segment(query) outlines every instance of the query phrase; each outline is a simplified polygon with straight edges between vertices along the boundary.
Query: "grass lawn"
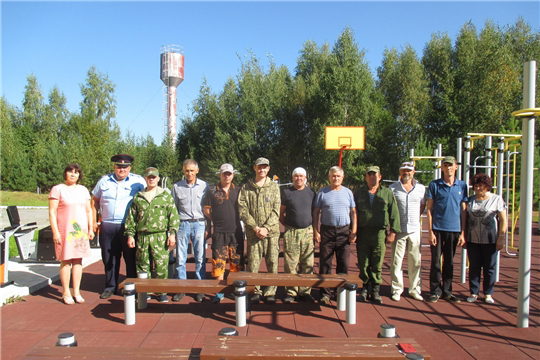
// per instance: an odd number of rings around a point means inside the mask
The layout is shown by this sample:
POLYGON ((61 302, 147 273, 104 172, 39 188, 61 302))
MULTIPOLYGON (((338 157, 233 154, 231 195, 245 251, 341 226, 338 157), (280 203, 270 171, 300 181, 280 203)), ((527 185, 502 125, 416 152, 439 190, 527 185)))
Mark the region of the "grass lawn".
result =
POLYGON ((15 205, 18 206, 48 206, 48 194, 38 194, 26 192, 0 191, 0 205, 9 206, 15 205))

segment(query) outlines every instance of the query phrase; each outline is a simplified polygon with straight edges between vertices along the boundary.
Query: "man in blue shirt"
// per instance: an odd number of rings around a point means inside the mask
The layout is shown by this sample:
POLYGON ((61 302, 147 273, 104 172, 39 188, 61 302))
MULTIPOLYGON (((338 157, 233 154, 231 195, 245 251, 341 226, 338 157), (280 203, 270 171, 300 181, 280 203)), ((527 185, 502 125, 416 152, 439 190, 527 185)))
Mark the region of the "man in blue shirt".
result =
MULTIPOLYGON (((350 243, 356 243, 357 222, 356 207, 353 194, 350 189, 343 186, 344 172, 341 167, 335 166, 330 169, 328 176, 330 185, 320 190, 315 199, 313 215, 313 229, 314 239, 316 243, 320 243, 320 274, 330 274, 332 270, 332 263, 335 252, 336 255, 336 273, 340 273, 347 274, 350 254, 350 243), (320 223, 321 223, 319 231, 319 215, 321 216, 320 223)), ((327 288, 321 288, 320 304, 330 304, 330 290, 327 288)))
MULTIPOLYGON (((183 162, 183 171, 185 178, 175 183, 173 187, 172 193, 180 218, 180 226, 177 233, 176 250, 176 277, 179 279, 187 279, 186 269, 188 244, 191 239, 193 245, 195 261, 195 274, 197 279, 206 279, 206 270, 205 251, 206 225, 205 216, 203 210, 203 201, 208 189, 208 184, 204 181, 196 177, 199 171, 198 163, 192 159, 188 159, 183 162)), ((172 301, 177 302, 183 298, 183 293, 174 294, 172 301)), ((197 294, 194 299, 198 302, 202 302, 204 298, 204 294, 197 294)))
POLYGON ((455 158, 450 155, 443 159, 441 167, 443 173, 443 177, 430 183, 428 190, 427 213, 431 254, 430 287, 431 294, 428 301, 437 302, 440 297, 445 300, 456 302, 461 301, 452 294, 453 260, 457 245, 463 246, 465 242, 464 232, 465 228, 466 206, 468 198, 468 188, 466 183, 456 178, 455 174, 458 167, 455 158), (441 253, 443 254, 442 285, 441 290, 441 253))
POLYGON ((117 154, 110 159, 114 164, 114 173, 103 176, 98 182, 92 192, 92 204, 94 224, 94 232, 98 231, 97 212, 101 212, 100 238, 99 239, 105 271, 105 288, 100 298, 107 299, 117 290, 121 257, 123 255, 126 266, 127 278, 137 277, 135 257, 135 249, 127 246, 127 238, 124 234, 126 216, 132 200, 135 195, 146 187, 146 183, 143 177, 130 173, 131 164, 134 160, 132 156, 125 154, 117 154))

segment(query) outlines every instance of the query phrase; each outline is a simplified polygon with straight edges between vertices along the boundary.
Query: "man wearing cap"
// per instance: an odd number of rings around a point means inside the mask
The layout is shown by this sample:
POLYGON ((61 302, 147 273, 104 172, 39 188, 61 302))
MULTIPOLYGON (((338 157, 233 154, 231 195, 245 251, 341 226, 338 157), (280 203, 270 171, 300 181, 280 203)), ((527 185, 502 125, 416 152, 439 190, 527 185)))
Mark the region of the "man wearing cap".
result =
MULTIPOLYGON (((313 202, 315 197, 315 193, 311 188, 306 185, 306 173, 305 169, 298 167, 293 170, 292 175, 293 185, 283 190, 281 198, 280 219, 281 223, 285 225, 284 242, 284 273, 296 274, 298 265, 301 274, 313 274, 314 258, 314 251, 312 219, 313 202)), ((314 299, 311 295, 311 287, 286 287, 287 292, 284 303, 290 303, 294 301, 296 296, 302 301, 313 303, 314 299)))
POLYGON ((423 301, 421 294, 421 226, 420 217, 425 208, 425 187, 414 179, 414 175, 415 171, 413 162, 403 162, 399 170, 400 179, 389 187, 393 192, 397 202, 400 216, 401 231, 397 235, 395 240, 392 244, 392 261, 390 270, 392 282, 391 288, 392 292, 391 299, 398 302, 404 289, 402 265, 405 252, 407 248, 408 258, 409 295, 416 300, 423 301))
POLYGON ((386 249, 385 241, 389 243, 393 242, 397 233, 401 231, 399 212, 393 192, 388 188, 381 186, 380 182, 382 178, 379 166, 368 166, 365 177, 366 184, 355 193, 355 201, 357 209, 359 237, 357 241, 357 250, 358 264, 360 271, 360 278, 364 284, 357 299, 361 302, 367 301, 370 285, 371 287, 371 301, 377 304, 382 304, 382 299, 380 295, 380 285, 382 281, 382 266, 386 249))
MULTIPOLYGON (((208 234, 210 235, 212 230, 211 224, 213 223, 212 245, 212 276, 223 281, 227 262, 229 262, 229 266, 230 272, 237 272, 242 270, 243 260, 244 241, 242 228, 240 222, 238 207, 238 197, 240 190, 233 182, 235 171, 231 164, 222 164, 219 171, 220 181, 215 186, 210 187, 204 201, 204 213, 208 220, 207 223, 208 234)), ((212 300, 213 303, 219 303, 223 298, 223 293, 218 293, 212 300)))
POLYGON ((453 302, 461 301, 452 293, 453 267, 453 260, 457 245, 463 246, 465 242, 465 234, 466 204, 468 200, 468 188, 466 183, 456 178, 455 174, 458 167, 454 156, 446 156, 442 162, 441 169, 443 173, 443 177, 430 183, 428 188, 427 213, 429 237, 431 252, 430 287, 431 294, 428 300, 432 302, 437 302, 439 298, 453 302), (442 280, 442 289, 441 286, 441 253, 443 257, 442 280))
MULTIPOLYGON (((330 184, 319 191, 315 199, 313 214, 313 235, 315 242, 320 243, 320 274, 331 274, 333 258, 335 253, 337 262, 336 273, 348 274, 349 261, 350 255, 350 243, 356 243, 357 229, 356 208, 351 190, 343 186, 344 172, 342 168, 338 166, 330 168, 328 176, 330 184), (319 214, 320 216, 320 230, 319 227, 319 214)), ((329 288, 321 288, 321 297, 319 302, 326 305, 330 303, 330 297, 331 293, 329 288)))
MULTIPOLYGON (((264 256, 267 269, 269 273, 277 273, 279 256, 279 229, 280 195, 279 186, 267 176, 270 168, 268 159, 260 157, 254 163, 255 176, 242 186, 238 200, 240 216, 246 227, 246 232, 248 251, 248 259, 247 272, 258 273, 261 260, 264 256)), ((274 304, 277 286, 267 286, 264 294, 267 303, 274 304)), ((250 298, 253 304, 259 303, 262 292, 257 284, 254 295, 250 298)))
POLYGON ((127 242, 127 238, 124 234, 125 230, 125 222, 130 204, 134 196, 146 187, 146 183, 143 177, 130 173, 131 164, 134 160, 132 156, 125 154, 117 154, 110 159, 114 164, 114 173, 103 176, 98 182, 92 192, 92 204, 94 224, 94 232, 98 230, 97 213, 101 211, 100 239, 99 239, 103 264, 105 268, 105 288, 100 297, 107 300, 117 289, 119 276, 120 260, 123 254, 128 279, 137 277, 135 257, 135 249, 129 248, 127 242))
MULTIPOLYGON (((156 278, 164 279, 168 278, 169 251, 173 250, 176 242, 175 238, 179 224, 179 216, 172 196, 162 188, 158 186, 159 179, 159 170, 154 167, 150 167, 145 170, 146 189, 136 194, 131 204, 127 218, 125 234, 128 238, 128 246, 136 249, 136 259, 137 271, 147 273, 149 278, 151 273, 150 260, 152 258, 155 265, 156 278), (137 235, 137 241, 134 240, 137 235)), ((159 302, 168 302, 166 293, 156 294, 159 302)))
MULTIPOLYGON (((205 237, 206 224, 203 209, 203 203, 208 187, 207 183, 197 177, 199 170, 198 163, 192 159, 188 159, 183 162, 183 172, 186 179, 176 182, 173 186, 172 195, 180 217, 180 226, 177 234, 176 251, 176 277, 179 279, 187 279, 187 274, 186 269, 188 244, 191 239, 193 245, 195 262, 195 274, 197 279, 206 279, 205 237)), ((180 301, 184 295, 182 292, 174 295, 172 300, 175 302, 180 301)), ((204 294, 197 294, 194 299, 198 302, 202 302, 204 298, 204 294)))

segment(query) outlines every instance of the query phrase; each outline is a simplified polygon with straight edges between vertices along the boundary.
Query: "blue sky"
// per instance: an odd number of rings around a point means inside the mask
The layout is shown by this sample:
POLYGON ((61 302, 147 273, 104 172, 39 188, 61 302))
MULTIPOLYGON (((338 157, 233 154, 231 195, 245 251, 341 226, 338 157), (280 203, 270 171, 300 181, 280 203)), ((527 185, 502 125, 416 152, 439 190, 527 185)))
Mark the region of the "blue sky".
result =
POLYGON ((540 5, 538 1, 514 2, 440 2, 434 1, 362 2, 143 2, 21 2, 1 1, 2 38, 2 93, 9 103, 21 108, 26 77, 32 73, 36 76, 46 100, 54 84, 65 94, 69 111, 79 111, 80 85, 85 82, 88 69, 94 65, 116 85, 117 112, 116 119, 124 135, 129 131, 138 136, 150 134, 159 145, 163 137, 164 125, 162 85, 159 77, 161 45, 178 44, 184 48, 185 62, 185 80, 178 88, 178 118, 191 114, 191 102, 196 99, 204 76, 215 93, 220 92, 227 78, 237 76, 243 58, 250 50, 268 67, 267 54, 271 55, 277 65, 285 65, 292 74, 303 43, 310 39, 321 45, 326 42, 332 45, 347 26, 352 27, 358 46, 366 51, 366 58, 373 73, 380 66, 384 49, 394 47, 400 50, 408 43, 414 47, 420 58, 424 47, 434 33, 447 33, 454 41, 460 29, 466 22, 472 21, 480 32, 488 18, 500 26, 513 25, 521 15, 535 32, 539 30, 540 5))

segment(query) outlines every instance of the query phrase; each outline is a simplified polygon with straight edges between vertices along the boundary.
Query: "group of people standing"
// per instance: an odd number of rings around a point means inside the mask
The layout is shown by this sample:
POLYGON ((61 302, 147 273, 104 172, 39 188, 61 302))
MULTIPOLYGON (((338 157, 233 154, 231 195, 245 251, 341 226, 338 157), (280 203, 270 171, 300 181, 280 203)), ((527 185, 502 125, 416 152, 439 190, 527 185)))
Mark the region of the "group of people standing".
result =
MULTIPOLYGON (((469 198, 467 184, 455 178, 457 165, 454 157, 445 157, 441 165, 443 177, 430 183, 427 189, 414 178, 414 162, 404 162, 399 169, 400 179, 389 187, 382 186, 379 166, 368 166, 365 176, 365 184, 354 192, 342 185, 345 175, 343 169, 335 165, 328 172, 329 184, 317 193, 308 186, 306 169, 299 167, 292 171, 292 185, 280 191, 278 184, 269 178, 270 162, 265 158, 258 158, 253 165, 254 176, 241 187, 232 182, 237 171, 228 163, 219 168, 219 182, 212 186, 197 177, 199 170, 197 162, 189 158, 183 162, 184 179, 175 183, 171 192, 158 186, 159 170, 153 167, 147 168, 143 177, 130 172, 133 157, 121 153, 112 157, 114 173, 102 176, 91 193, 79 183, 83 172, 77 164, 69 164, 64 171, 65 183, 53 187, 49 196, 51 224, 57 259, 61 261, 60 270, 64 304, 84 303, 80 292, 82 258, 89 255, 89 241, 99 229, 102 258, 105 270, 105 285, 100 297, 105 300, 117 292, 121 257, 125 260, 127 277, 136 277, 140 272, 159 278, 167 278, 171 252, 176 249, 175 272, 177 279, 187 279, 186 266, 190 241, 193 248, 196 279, 206 278, 206 239, 212 237, 212 277, 224 279, 227 262, 231 273, 238 271, 258 272, 263 257, 269 273, 278 273, 280 222, 284 225, 284 269, 286 273, 314 273, 315 243, 320 247, 319 274, 331 274, 335 255, 337 273, 348 274, 351 243, 356 245, 358 265, 363 286, 359 291, 358 300, 381 304, 382 267, 387 245, 391 245, 391 300, 399 301, 404 290, 402 267, 404 255, 408 251, 409 296, 421 302, 421 215, 427 207, 428 237, 431 251, 430 290, 428 301, 435 302, 440 298, 454 302, 460 301, 452 292, 453 260, 457 245, 468 247, 470 262, 470 296, 466 301, 473 302, 478 299, 481 270, 485 269, 483 289, 486 302, 493 303, 494 268, 497 250, 501 250, 506 229, 505 204, 499 196, 491 193, 491 179, 485 174, 476 174, 473 184, 476 195, 469 198), (73 296, 69 287, 71 273, 73 278, 73 296), (247 255, 244 257, 244 239, 247 244, 247 255), (98 225, 98 211, 102 219, 98 225)), ((284 303, 296 301, 315 302, 309 287, 287 287, 284 303)), ((250 299, 251 303, 265 302, 272 304, 276 302, 276 286, 269 286, 263 291, 258 286, 250 299)), ((332 289, 321 288, 319 300, 320 304, 330 304, 332 289)), ((156 294, 158 302, 168 302, 167 294, 156 294)), ((186 294, 174 294, 171 301, 180 301, 186 294)), ((225 294, 217 294, 211 301, 218 304, 225 294)), ((205 294, 195 294, 195 301, 202 302, 205 294)))

